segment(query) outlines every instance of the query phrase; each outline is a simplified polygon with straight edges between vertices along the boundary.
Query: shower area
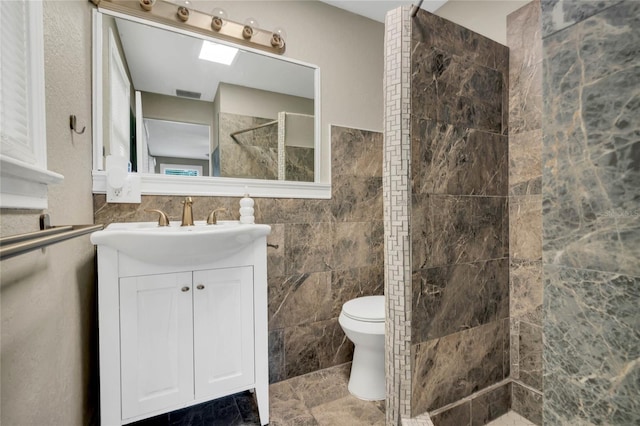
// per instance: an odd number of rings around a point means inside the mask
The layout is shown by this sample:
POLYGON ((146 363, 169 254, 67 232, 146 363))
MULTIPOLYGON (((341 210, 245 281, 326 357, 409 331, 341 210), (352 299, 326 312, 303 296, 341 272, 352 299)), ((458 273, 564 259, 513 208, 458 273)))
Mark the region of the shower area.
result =
POLYGON ((426 412, 437 425, 483 425, 512 409, 535 424, 637 424, 640 420, 640 313, 640 219, 640 4, 632 1, 577 2, 536 0, 507 16, 507 47, 421 9, 414 18, 407 6, 387 14, 385 48, 384 198, 387 389, 386 424, 425 425, 426 412))
POLYGON ((257 179, 313 182, 315 177, 314 122, 314 115, 279 111, 275 120, 273 119, 220 112, 218 116, 219 128, 217 139, 217 145, 212 154, 213 176, 234 177, 257 179))

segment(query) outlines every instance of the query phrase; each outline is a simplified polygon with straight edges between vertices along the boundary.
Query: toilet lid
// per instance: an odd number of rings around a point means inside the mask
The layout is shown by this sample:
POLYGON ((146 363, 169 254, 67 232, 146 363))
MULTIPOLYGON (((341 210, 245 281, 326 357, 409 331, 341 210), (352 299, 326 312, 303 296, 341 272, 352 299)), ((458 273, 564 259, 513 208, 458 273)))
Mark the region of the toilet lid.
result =
POLYGON ((347 316, 355 320, 370 322, 385 322, 385 303, 384 296, 366 296, 353 299, 345 303, 342 308, 342 312, 347 316))

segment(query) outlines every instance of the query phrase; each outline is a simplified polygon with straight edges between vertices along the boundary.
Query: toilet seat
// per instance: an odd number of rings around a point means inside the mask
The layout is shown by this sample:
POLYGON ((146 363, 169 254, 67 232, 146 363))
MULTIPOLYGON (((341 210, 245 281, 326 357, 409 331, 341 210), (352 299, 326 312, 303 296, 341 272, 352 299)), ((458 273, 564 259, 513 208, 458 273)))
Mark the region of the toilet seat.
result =
POLYGON ((385 319, 385 305, 384 296, 366 296, 353 299, 343 304, 342 313, 347 317, 357 321, 376 323, 384 323, 385 319))

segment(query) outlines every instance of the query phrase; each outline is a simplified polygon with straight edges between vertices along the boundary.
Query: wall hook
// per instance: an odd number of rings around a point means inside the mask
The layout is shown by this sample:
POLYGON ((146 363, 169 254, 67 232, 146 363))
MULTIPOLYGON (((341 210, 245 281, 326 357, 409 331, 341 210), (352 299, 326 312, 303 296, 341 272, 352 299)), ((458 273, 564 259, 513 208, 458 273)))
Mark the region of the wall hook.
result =
POLYGON ((86 128, 86 126, 83 127, 81 131, 78 131, 77 128, 77 122, 76 124, 77 119, 75 115, 70 115, 70 121, 69 119, 70 125, 70 129, 74 131, 75 133, 80 135, 84 133, 86 128))

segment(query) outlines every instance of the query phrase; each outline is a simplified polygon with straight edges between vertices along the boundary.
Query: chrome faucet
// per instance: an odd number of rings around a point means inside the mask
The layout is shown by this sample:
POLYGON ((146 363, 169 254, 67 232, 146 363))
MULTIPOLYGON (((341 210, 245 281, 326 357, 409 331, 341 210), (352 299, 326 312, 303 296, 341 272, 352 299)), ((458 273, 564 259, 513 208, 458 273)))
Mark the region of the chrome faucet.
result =
POLYGON ((183 210, 181 226, 194 226, 192 207, 193 201, 191 197, 186 197, 184 201, 180 202, 184 205, 183 210))

